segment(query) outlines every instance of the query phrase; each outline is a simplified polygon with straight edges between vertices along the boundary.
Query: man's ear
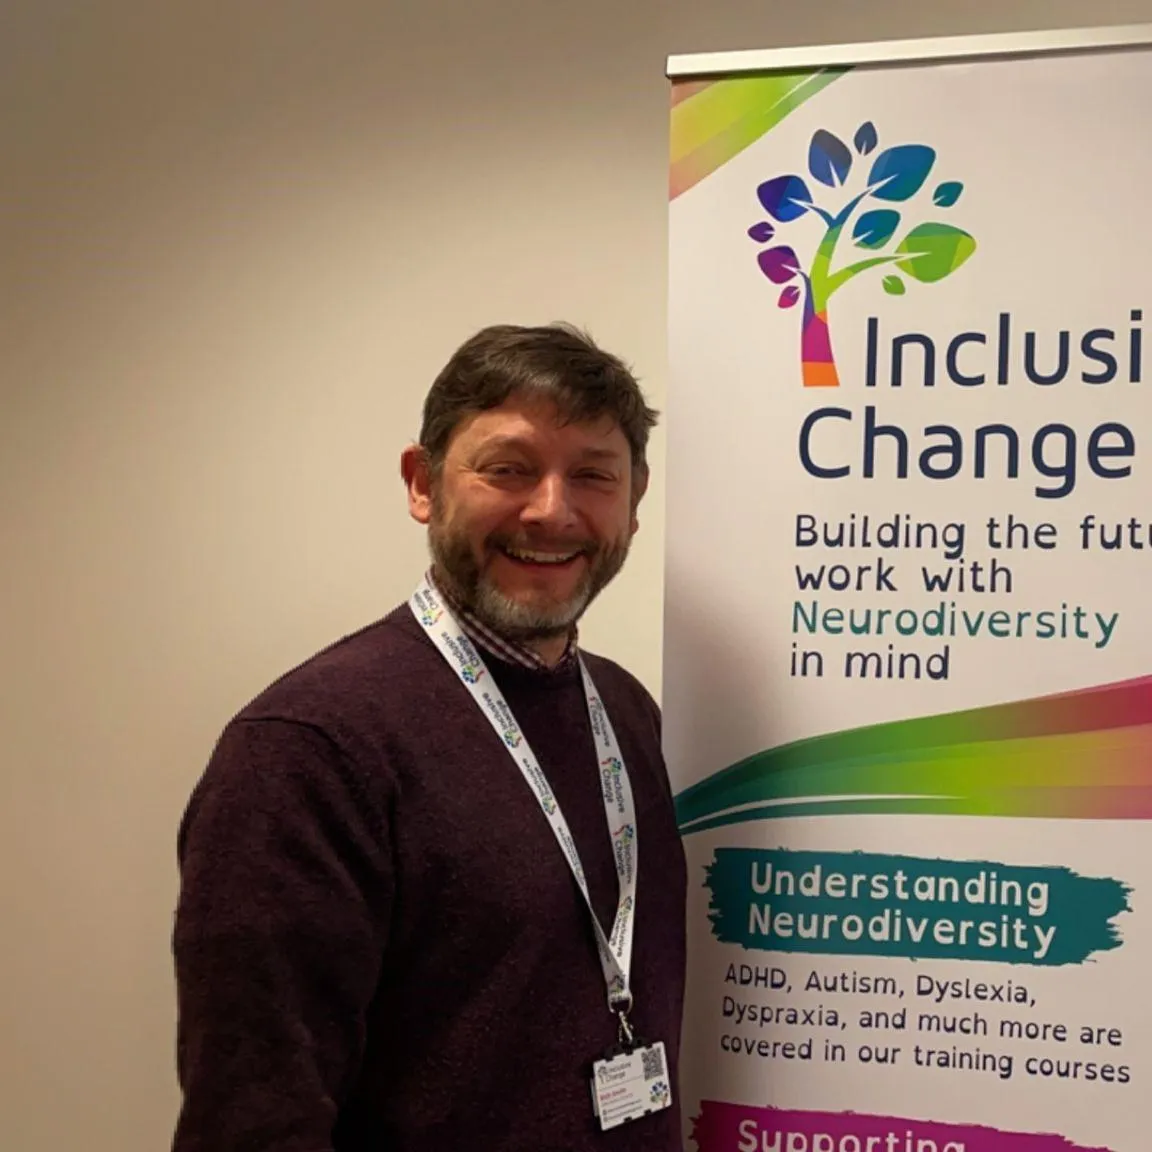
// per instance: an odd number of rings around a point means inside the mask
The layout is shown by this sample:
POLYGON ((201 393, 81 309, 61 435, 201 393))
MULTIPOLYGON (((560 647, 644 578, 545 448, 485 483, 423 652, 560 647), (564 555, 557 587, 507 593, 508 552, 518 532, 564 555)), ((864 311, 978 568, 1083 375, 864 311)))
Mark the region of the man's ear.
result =
POLYGON ((648 465, 645 463, 642 469, 634 470, 632 480, 633 489, 632 494, 632 513, 630 529, 632 535, 637 534, 639 527, 639 522, 637 514, 639 504, 648 489, 650 475, 648 465))
POLYGON ((403 450, 400 459, 400 471, 407 490, 409 511, 412 518, 421 524, 426 525, 430 522, 433 502, 431 466, 426 452, 419 444, 411 444, 403 450))

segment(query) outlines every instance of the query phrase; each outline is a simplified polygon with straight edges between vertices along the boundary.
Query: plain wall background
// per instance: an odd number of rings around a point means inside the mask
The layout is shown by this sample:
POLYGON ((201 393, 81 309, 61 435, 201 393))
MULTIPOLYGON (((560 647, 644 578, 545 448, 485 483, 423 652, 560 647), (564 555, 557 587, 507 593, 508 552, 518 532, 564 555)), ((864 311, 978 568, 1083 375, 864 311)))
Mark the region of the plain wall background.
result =
MULTIPOLYGON (((47 0, 8 0, 0 14, 0 948, 0 1147, 6 1152, 154 1152, 167 1146, 176 1109, 169 932, 176 891, 173 838, 181 809, 223 722, 269 680, 335 637, 379 616, 407 595, 425 560, 422 532, 407 519, 395 464, 431 378, 457 343, 486 322, 573 319, 635 364, 656 404, 663 405, 668 53, 1152 20, 1152 0, 1014 2, 667 0, 336 2, 62 4, 47 0)), ((653 482, 631 564, 586 620, 584 642, 628 664, 659 694, 664 438, 656 436, 653 482)))

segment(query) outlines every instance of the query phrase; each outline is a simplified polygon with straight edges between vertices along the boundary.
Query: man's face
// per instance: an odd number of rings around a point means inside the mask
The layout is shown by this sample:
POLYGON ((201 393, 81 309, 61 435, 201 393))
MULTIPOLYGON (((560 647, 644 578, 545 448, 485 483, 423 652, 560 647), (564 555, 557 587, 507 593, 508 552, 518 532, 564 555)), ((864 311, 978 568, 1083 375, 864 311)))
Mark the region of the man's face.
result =
POLYGON ((552 402, 515 396, 501 406, 467 418, 454 432, 439 475, 428 479, 427 498, 414 498, 410 481, 410 504, 414 516, 429 526, 430 545, 438 576, 448 582, 450 592, 490 627, 525 641, 565 634, 623 564, 636 526, 634 505, 642 493, 633 491, 630 447, 618 425, 609 418, 588 424, 562 423, 552 402))

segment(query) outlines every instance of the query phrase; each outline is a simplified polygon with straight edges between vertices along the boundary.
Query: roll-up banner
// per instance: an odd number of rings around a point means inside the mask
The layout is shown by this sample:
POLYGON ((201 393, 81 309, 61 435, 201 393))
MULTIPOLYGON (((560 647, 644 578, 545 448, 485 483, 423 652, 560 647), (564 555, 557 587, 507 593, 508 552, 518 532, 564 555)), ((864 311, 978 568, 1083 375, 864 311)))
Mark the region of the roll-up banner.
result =
POLYGON ((690 865, 689 976, 681 1091, 691 1150, 722 1152, 1148 1152, 1152 1144, 1152 338, 1152 28, 672 57, 666 626, 663 695, 666 749, 690 865))

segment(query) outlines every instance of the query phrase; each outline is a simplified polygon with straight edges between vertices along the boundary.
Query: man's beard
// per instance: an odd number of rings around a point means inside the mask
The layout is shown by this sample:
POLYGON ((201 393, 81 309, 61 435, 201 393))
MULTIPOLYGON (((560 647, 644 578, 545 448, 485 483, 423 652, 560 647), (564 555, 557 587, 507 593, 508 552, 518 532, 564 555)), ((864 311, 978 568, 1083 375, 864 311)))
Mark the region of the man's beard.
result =
MULTIPOLYGON (((594 599, 621 569, 627 556, 630 542, 626 536, 606 545, 585 541, 581 546, 585 559, 585 571, 573 592, 563 601, 551 603, 523 603, 504 594, 478 564, 469 539, 446 524, 441 509, 435 507, 429 530, 429 545, 437 578, 447 584, 445 591, 485 625, 506 638, 526 642, 568 634, 594 599)), ((488 552, 508 546, 527 549, 545 547, 541 541, 491 537, 484 544, 488 552)), ((568 543, 567 550, 579 546, 568 543)))

